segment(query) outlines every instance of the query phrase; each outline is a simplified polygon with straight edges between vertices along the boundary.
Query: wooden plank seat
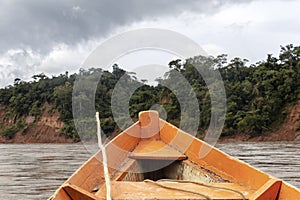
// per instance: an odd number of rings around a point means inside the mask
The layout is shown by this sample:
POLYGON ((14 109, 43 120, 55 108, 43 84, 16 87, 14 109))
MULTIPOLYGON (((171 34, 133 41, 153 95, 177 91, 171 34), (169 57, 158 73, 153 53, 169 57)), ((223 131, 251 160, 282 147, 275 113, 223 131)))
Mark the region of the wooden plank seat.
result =
POLYGON ((171 147, 167 144, 160 140, 141 140, 135 149, 129 156, 129 158, 135 159, 154 160, 183 160, 187 159, 187 156, 183 154, 171 147))

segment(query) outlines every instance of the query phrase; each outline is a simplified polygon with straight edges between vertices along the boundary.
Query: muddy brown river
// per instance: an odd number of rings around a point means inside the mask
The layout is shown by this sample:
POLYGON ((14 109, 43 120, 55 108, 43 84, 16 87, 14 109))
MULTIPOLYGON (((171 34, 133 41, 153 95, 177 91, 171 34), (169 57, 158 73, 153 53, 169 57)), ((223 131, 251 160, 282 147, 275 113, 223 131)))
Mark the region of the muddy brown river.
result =
MULTIPOLYGON (((80 144, 0 144, 0 199, 6 200, 29 199, 35 200, 42 199, 48 199, 53 193, 72 173, 92 155, 80 144)), ((282 142, 277 143, 234 143, 218 144, 217 147, 229 154, 238 158, 266 172, 282 179, 300 188, 300 143, 282 142)))

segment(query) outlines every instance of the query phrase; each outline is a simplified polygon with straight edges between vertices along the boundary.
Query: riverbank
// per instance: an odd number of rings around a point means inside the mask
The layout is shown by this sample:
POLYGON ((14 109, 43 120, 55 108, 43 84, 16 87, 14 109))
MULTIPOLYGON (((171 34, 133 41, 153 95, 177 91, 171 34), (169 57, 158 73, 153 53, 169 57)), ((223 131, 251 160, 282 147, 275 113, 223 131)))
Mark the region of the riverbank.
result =
MULTIPOLYGON (((68 138, 64 135, 59 132, 62 127, 64 122, 59 121, 59 114, 56 110, 49 114, 50 106, 46 105, 43 113, 39 119, 38 122, 34 123, 34 118, 32 119, 28 117, 24 119, 28 124, 32 124, 31 126, 27 126, 15 134, 13 138, 10 139, 0 136, 0 143, 22 143, 20 144, 29 143, 76 143, 70 138, 68 138)), ((249 133, 236 134, 219 138, 218 142, 224 143, 231 142, 265 142, 288 141, 300 141, 300 131, 299 127, 300 121, 300 100, 294 105, 289 108, 290 111, 285 120, 277 129, 272 131, 268 131, 258 135, 254 135, 249 133)), ((0 117, 4 117, 4 112, 0 113, 0 117)), ((9 124, 13 122, 9 121, 6 123, 9 124)))
POLYGON ((219 138, 218 142, 223 143, 243 142, 281 142, 285 141, 290 142, 296 141, 294 142, 300 142, 300 132, 285 131, 279 132, 281 131, 277 131, 275 132, 268 132, 258 136, 253 136, 250 134, 245 133, 233 135, 231 136, 227 136, 219 138))
POLYGON ((299 127, 300 123, 300 100, 299 100, 296 105, 292 106, 289 110, 290 110, 290 112, 287 116, 283 124, 281 124, 277 130, 265 132, 259 135, 255 135, 247 133, 238 134, 220 138, 219 141, 222 142, 265 142, 286 141, 300 141, 300 131, 299 127))
POLYGON ((61 133, 61 129, 64 124, 60 119, 60 115, 58 111, 53 109, 51 105, 45 104, 42 108, 42 113, 39 117, 27 116, 21 117, 17 123, 14 117, 8 117, 10 112, 0 105, 0 131, 6 130, 12 127, 17 127, 18 122, 24 124, 16 129, 18 129, 16 133, 11 134, 11 136, 3 137, 5 136, 0 135, 0 143, 18 144, 35 143, 73 143, 72 139, 67 137, 61 133))
MULTIPOLYGON (((300 131, 295 131, 294 126, 285 123, 277 131, 271 132, 265 132, 260 135, 256 136, 246 133, 237 134, 229 136, 224 136, 218 139, 218 143, 223 143, 246 142, 273 142, 292 141, 290 142, 296 141, 300 141, 300 131)), ((70 139, 65 136, 60 134, 58 130, 47 126, 40 126, 31 129, 31 133, 24 134, 21 132, 17 132, 13 139, 8 139, 0 136, 0 143, 5 144, 24 144, 45 143, 53 143, 51 144, 60 143, 77 143, 70 139)))

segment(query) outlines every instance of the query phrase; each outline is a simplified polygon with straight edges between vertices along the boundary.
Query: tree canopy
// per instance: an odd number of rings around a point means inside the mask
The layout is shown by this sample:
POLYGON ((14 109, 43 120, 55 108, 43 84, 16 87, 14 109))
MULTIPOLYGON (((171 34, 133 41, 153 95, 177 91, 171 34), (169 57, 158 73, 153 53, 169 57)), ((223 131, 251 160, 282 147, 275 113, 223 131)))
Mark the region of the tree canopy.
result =
MULTIPOLYGON (((281 122, 287 113, 285 105, 294 104, 299 97, 300 87, 300 48, 292 45, 281 47, 280 56, 267 55, 266 60, 247 66, 247 59, 235 58, 229 61, 226 54, 215 57, 196 56, 185 61, 177 60, 170 61, 169 65, 170 69, 166 76, 157 79, 158 86, 147 85, 147 80, 138 81, 133 73, 127 72, 114 64, 112 72, 104 71, 100 68, 82 69, 76 74, 69 75, 67 72, 58 76, 47 77, 43 74, 32 75, 33 81, 26 82, 16 77, 13 85, 0 89, 0 104, 7 108, 9 117, 13 118, 16 122, 23 116, 33 116, 37 119, 41 115, 43 106, 46 102, 59 111, 61 119, 65 124, 61 131, 70 138, 79 139, 74 124, 72 109, 72 100, 73 88, 76 78, 83 74, 96 77, 102 74, 97 86, 95 100, 95 107, 101 114, 101 126, 105 133, 111 133, 119 130, 114 119, 111 108, 111 97, 119 80, 126 81, 126 84, 137 88, 131 96, 129 103, 129 112, 132 119, 137 121, 137 115, 139 111, 150 109, 152 105, 157 104, 163 106, 167 113, 167 120, 176 125, 180 124, 181 109, 176 91, 184 94, 188 91, 179 91, 182 84, 178 79, 178 73, 182 75, 191 86, 196 96, 200 110, 200 117, 198 133, 202 134, 209 126, 211 114, 211 100, 208 88, 210 87, 200 75, 192 63, 209 64, 211 70, 218 70, 222 77, 226 92, 227 109, 224 128, 222 134, 228 135, 246 132, 254 135, 258 135, 265 131, 270 130, 275 122, 281 122), (164 86, 169 84, 173 90, 164 86)), ((75 98, 89 99, 89 97, 79 93, 75 98)), ((122 98, 127 92, 125 87, 118 96, 122 98)), ((192 116, 188 121, 194 124, 192 116)), ((17 127, 9 127, 14 131, 17 127)), ((85 105, 79 105, 82 110, 85 105)))

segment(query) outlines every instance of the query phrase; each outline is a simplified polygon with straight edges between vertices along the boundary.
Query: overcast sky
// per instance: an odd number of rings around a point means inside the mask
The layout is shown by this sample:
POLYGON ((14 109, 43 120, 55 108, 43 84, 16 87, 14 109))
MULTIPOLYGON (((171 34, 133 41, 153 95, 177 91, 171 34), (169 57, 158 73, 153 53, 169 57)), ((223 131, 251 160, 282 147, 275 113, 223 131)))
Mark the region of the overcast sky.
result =
POLYGON ((228 54, 230 58, 237 57, 247 58, 252 63, 265 59, 266 55, 271 53, 277 56, 281 45, 291 44, 299 45, 300 22, 299 17, 300 1, 294 0, 279 0, 275 1, 267 0, 262 1, 236 0, 188 0, 184 1, 180 0, 92 0, 88 1, 82 0, 65 0, 60 2, 51 0, 0 0, 0 88, 12 83, 15 78, 27 80, 34 74, 43 72, 48 75, 56 75, 68 71, 72 73, 77 72, 84 60, 101 42, 114 35, 127 31, 140 28, 160 28, 172 30, 185 35, 200 44, 207 53, 214 56, 223 53, 228 54))

